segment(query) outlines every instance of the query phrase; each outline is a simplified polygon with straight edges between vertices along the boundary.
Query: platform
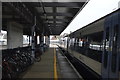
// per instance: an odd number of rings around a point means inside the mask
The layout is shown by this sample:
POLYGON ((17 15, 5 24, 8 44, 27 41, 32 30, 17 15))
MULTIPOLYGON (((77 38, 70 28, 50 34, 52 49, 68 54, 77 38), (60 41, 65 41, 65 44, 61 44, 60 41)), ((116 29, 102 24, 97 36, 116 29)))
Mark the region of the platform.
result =
POLYGON ((42 53, 41 60, 40 62, 36 62, 30 67, 29 68, 25 73, 21 75, 21 78, 54 78, 54 48, 50 48, 49 50, 48 48, 48 52, 47 50, 43 55, 42 53))
POLYGON ((61 54, 57 48, 52 48, 54 47, 50 48, 40 57, 42 58, 40 62, 36 62, 28 68, 28 70, 24 72, 24 73, 20 75, 20 78, 26 79, 31 78, 51 78, 49 79, 53 78, 51 79, 56 78, 60 78, 58 79, 63 78, 80 78, 82 77, 78 76, 73 68, 73 66, 72 68, 70 64, 66 59, 66 57, 61 54))

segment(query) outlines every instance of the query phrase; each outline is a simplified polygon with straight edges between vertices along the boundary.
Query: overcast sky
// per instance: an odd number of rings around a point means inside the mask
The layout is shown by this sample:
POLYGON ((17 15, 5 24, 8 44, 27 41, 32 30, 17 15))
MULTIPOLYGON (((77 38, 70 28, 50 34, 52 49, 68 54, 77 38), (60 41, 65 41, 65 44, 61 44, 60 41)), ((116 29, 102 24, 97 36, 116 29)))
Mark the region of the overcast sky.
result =
POLYGON ((83 9, 75 18, 68 26, 62 33, 62 34, 66 33, 70 33, 71 30, 72 32, 78 29, 79 29, 84 26, 102 17, 116 10, 117 8, 118 10, 118 3, 120 0, 90 0, 88 3, 83 9))

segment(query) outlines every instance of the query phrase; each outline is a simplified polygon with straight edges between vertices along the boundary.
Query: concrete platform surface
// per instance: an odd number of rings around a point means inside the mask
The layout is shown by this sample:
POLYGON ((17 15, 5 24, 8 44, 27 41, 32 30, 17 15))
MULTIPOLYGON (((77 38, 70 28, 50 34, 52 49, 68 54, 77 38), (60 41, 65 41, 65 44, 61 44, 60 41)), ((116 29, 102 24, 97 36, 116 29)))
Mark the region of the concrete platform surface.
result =
POLYGON ((52 48, 48 49, 48 51, 46 51, 43 55, 42 53, 41 60, 42 61, 34 63, 30 68, 29 66, 29 68, 25 73, 21 75, 21 78, 54 78, 54 50, 55 49, 52 48))
POLYGON ((79 79, 81 80, 82 77, 79 77, 75 71, 75 69, 74 71, 70 64, 66 59, 66 57, 61 54, 58 49, 53 48, 49 48, 43 55, 42 53, 41 60, 40 62, 36 62, 27 69, 27 71, 25 71, 21 76, 20 74, 20 78, 25 79, 30 79, 37 78, 40 79, 38 78, 56 79, 54 80, 61 79, 77 79, 81 78, 79 79))

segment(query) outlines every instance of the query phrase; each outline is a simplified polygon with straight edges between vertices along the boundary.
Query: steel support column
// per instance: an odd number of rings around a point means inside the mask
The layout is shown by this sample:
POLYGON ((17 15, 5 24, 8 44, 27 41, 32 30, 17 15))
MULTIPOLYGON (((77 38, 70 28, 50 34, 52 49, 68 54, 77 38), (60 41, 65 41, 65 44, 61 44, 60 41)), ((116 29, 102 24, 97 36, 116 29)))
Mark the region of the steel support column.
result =
POLYGON ((35 46, 37 46, 37 32, 35 35, 35 46))
POLYGON ((31 44, 31 37, 30 39, 31 36, 29 34, 29 47, 31 44))
POLYGON ((39 44, 41 44, 41 37, 43 36, 39 35, 39 44))
POLYGON ((50 36, 48 36, 48 47, 50 44, 50 36))
POLYGON ((31 42, 32 50, 32 55, 31 55, 33 58, 34 60, 35 56, 35 36, 36 32, 35 34, 36 21, 36 17, 35 15, 34 21, 35 21, 33 26, 32 27, 32 44, 31 42))
MULTIPOLYGON (((2 2, 0 2, 0 32, 1 34, 2 26, 2 2)), ((0 50, 0 74, 2 74, 2 50, 0 50)), ((0 79, 2 79, 2 75, 0 75, 0 79)))
POLYGON ((41 47, 41 51, 44 52, 44 44, 43 46, 44 42, 44 36, 42 32, 41 39, 40 45, 41 47))

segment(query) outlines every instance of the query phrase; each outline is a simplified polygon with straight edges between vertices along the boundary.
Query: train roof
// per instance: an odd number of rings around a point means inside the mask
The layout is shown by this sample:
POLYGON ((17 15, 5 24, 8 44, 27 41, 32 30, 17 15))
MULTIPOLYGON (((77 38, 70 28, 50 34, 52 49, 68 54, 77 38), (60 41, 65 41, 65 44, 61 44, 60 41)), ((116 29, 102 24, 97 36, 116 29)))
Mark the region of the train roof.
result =
MULTIPOLYGON (((115 11, 112 12, 98 19, 99 19, 86 25, 87 25, 73 32, 70 34, 66 36, 70 36, 70 37, 79 37, 82 34, 82 32, 84 32, 85 31, 85 28, 88 28, 89 27, 89 30, 90 28, 94 30, 93 33, 90 34, 93 34, 94 32, 100 32, 103 31, 103 27, 100 26, 100 27, 97 26, 97 28, 96 31, 95 31, 95 29, 93 29, 93 28, 96 28, 96 27, 94 27, 92 28, 93 25, 96 24, 96 23, 100 25, 103 25, 103 23, 102 23, 104 21, 104 18, 108 17, 110 15, 117 12, 120 11, 120 8, 115 11), (91 27, 90 26, 91 26, 91 27), (99 29, 98 29, 99 28, 99 29)), ((88 31, 87 31, 88 32, 88 31)), ((88 35, 89 35, 89 34, 88 35)))

